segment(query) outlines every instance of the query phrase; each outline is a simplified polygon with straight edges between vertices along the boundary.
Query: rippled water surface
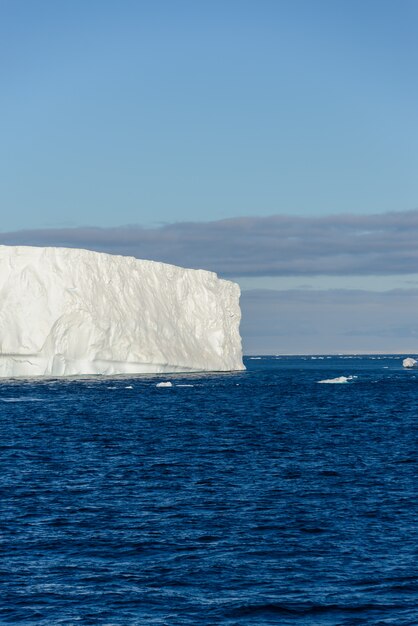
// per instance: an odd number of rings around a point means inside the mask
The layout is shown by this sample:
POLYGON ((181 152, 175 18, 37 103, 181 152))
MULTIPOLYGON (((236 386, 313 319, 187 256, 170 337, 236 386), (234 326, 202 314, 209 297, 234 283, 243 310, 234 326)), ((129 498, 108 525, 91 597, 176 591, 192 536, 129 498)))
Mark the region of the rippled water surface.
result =
POLYGON ((98 624, 103 625, 301 625, 418 625, 417 517, 417 450, 418 372, 403 370, 400 358, 286 358, 246 359, 248 370, 243 373, 76 380, 8 381, 0 382, 1 474, 1 623, 44 625, 98 624), (353 376, 344 384, 318 384, 319 380, 353 376), (172 381, 172 387, 156 387, 158 382, 172 381))

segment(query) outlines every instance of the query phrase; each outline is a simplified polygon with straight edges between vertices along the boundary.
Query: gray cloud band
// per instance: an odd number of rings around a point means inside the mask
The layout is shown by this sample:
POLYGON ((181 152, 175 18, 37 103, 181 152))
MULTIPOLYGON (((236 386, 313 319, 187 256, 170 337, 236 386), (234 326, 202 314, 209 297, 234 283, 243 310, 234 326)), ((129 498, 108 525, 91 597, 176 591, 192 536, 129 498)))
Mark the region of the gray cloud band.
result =
POLYGON ((340 352, 352 353, 359 352, 380 352, 405 353, 416 350, 418 334, 415 312, 418 306, 418 289, 398 289, 382 292, 343 289, 322 291, 310 290, 252 290, 243 292, 241 300, 242 314, 241 332, 244 342, 245 353, 293 353, 308 354, 340 352))
POLYGON ((349 215, 309 218, 282 216, 237 218, 203 223, 177 223, 151 228, 132 226, 109 228, 88 227, 34 230, 0 233, 0 243, 11 245, 36 245, 77 247, 156 260, 189 267, 213 270, 223 276, 375 275, 417 273, 418 269, 418 210, 411 211, 362 216, 349 215))

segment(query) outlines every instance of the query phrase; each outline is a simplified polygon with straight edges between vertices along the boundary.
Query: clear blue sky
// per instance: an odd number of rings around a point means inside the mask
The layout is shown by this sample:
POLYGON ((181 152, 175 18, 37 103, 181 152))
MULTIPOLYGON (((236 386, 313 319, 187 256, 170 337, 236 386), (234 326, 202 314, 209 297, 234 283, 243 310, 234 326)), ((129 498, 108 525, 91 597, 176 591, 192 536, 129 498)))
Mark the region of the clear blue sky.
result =
POLYGON ((241 215, 367 213, 412 209, 418 206, 418 83, 415 76, 418 65, 418 3, 414 0, 290 0, 132 1, 82 0, 62 1, 0 0, 1 133, 0 176, 1 230, 88 225, 107 226, 195 220, 210 220, 241 215))

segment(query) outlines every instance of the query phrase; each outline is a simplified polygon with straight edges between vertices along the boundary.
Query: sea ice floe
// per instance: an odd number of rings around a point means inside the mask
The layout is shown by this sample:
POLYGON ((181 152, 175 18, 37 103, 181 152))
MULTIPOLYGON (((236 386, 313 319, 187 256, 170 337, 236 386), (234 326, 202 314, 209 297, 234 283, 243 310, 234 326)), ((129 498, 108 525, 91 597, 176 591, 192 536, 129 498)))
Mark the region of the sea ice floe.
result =
POLYGON ((332 379, 326 379, 318 381, 317 380, 318 383, 337 384, 346 383, 358 377, 354 376, 347 376, 349 377, 344 376, 340 376, 332 379))
POLYGON ((168 381, 166 382, 161 382, 156 384, 156 387, 173 387, 172 382, 168 381))
POLYGON ((408 368, 416 367, 418 365, 418 361, 416 359, 412 358, 408 357, 410 358, 405 358, 402 363, 403 365, 403 367, 408 368))

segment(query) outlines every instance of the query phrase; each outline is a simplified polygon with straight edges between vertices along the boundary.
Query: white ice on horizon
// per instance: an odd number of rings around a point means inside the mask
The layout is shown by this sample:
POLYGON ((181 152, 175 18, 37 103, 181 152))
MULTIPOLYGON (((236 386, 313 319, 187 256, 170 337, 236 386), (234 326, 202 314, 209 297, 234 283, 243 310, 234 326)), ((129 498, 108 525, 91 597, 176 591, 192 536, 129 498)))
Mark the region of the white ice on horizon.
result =
POLYGON ((240 313, 239 300, 240 290, 238 284, 218 278, 214 272, 187 269, 156 262, 77 249, 18 246, 0 246, 0 377, 14 377, 152 373, 243 370, 241 339, 239 333, 240 313))
POLYGON ((418 362, 416 359, 412 358, 408 357, 410 358, 405 358, 402 363, 404 368, 412 368, 417 366, 418 362))
POLYGON ((326 379, 318 381, 317 380, 318 383, 333 384, 340 384, 350 382, 348 381, 352 380, 357 377, 355 376, 347 376, 349 377, 344 376, 340 376, 332 379, 326 379))

